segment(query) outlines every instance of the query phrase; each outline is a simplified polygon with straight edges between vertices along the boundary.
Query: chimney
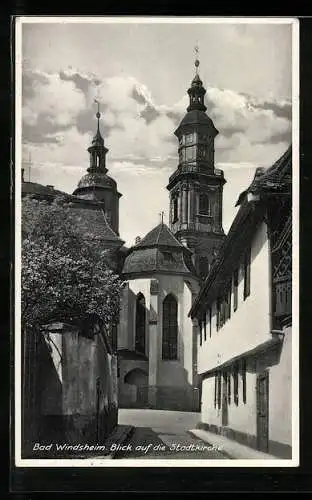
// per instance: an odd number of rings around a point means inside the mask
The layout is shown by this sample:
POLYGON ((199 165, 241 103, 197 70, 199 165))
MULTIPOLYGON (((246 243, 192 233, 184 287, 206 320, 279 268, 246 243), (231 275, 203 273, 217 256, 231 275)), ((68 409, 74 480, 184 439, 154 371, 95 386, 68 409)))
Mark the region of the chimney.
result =
POLYGON ((135 244, 136 246, 139 242, 140 244, 141 239, 140 235, 139 237, 138 235, 135 239, 135 244))
POLYGON ((54 189, 54 185, 46 185, 47 188, 54 189))

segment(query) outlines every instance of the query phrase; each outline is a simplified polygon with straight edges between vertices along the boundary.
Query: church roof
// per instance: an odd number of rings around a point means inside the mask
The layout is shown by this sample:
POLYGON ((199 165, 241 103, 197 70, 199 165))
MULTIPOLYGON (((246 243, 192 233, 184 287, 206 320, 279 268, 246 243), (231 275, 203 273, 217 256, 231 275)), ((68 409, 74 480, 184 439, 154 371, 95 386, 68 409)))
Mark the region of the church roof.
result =
POLYGON ((191 259, 191 252, 183 245, 178 241, 170 230, 165 224, 161 223, 150 231, 140 242, 129 250, 129 253, 124 262, 122 274, 126 276, 140 276, 153 273, 162 274, 195 275, 195 271, 191 259))
POLYGON ((30 182, 22 182, 22 196, 31 195, 42 197, 54 197, 58 195, 62 195, 67 196, 67 194, 61 191, 54 189, 54 187, 49 185, 43 185, 38 183, 30 182))
POLYGON ((100 203, 95 204, 95 203, 85 201, 82 203, 74 200, 71 204, 71 210, 76 220, 75 222, 80 228, 86 238, 94 238, 121 246, 123 242, 111 228, 100 203))
POLYGON ((85 174, 80 180, 76 189, 74 193, 78 190, 79 190, 83 188, 95 187, 102 188, 116 188, 117 185, 114 179, 113 179, 105 173, 99 172, 92 172, 85 174))
POLYGON ((175 132, 175 135, 181 126, 190 125, 204 125, 210 127, 214 132, 218 133, 217 129, 215 127, 211 118, 207 115, 205 111, 195 109, 192 110, 187 112, 180 123, 179 126, 175 132))
POLYGON ((181 248, 189 252, 189 250, 183 245, 180 242, 172 233, 167 225, 163 223, 160 223, 147 234, 135 247, 136 248, 146 247, 163 246, 175 248, 181 248))

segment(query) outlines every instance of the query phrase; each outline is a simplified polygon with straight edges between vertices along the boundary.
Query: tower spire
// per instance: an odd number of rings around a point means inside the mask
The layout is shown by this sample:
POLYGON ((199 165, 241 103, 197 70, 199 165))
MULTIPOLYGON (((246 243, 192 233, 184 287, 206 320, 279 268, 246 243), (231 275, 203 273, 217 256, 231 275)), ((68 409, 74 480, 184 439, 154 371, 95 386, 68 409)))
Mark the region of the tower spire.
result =
POLYGON ((100 129, 100 120, 101 116, 100 109, 100 102, 98 98, 94 98, 94 102, 96 103, 97 107, 96 117, 97 119, 97 129, 96 133, 93 138, 91 145, 88 149, 90 156, 90 165, 88 169, 89 172, 101 172, 105 174, 107 171, 105 164, 105 157, 108 150, 104 145, 104 140, 101 134, 100 129))
POLYGON ((100 102, 95 97, 94 101, 97 105, 97 111, 96 115, 97 121, 98 122, 97 125, 97 130, 99 134, 100 132, 99 122, 101 117, 100 108, 100 102))
POLYGON ((200 64, 199 57, 199 49, 198 44, 197 42, 194 48, 195 56, 195 60, 194 65, 195 63, 195 70, 197 76, 198 74, 198 68, 200 64))

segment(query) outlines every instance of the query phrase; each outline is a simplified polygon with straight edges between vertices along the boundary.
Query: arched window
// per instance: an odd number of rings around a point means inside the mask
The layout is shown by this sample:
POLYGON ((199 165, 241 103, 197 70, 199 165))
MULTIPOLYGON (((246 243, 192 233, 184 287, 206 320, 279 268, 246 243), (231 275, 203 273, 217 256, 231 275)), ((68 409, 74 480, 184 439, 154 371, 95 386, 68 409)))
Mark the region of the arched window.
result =
POLYGON ((177 315, 178 309, 178 305, 176 300, 173 295, 169 294, 163 301, 163 324, 162 347, 162 359, 167 360, 177 360, 177 351, 178 329, 177 315))
POLYGON ((205 193, 201 193, 200 195, 199 206, 199 210, 200 214, 209 215, 211 215, 211 204, 210 202, 209 195, 205 193))
POLYGON ((145 355, 145 342, 146 320, 146 312, 145 299, 143 293, 138 293, 136 301, 136 318, 135 341, 135 350, 145 355))

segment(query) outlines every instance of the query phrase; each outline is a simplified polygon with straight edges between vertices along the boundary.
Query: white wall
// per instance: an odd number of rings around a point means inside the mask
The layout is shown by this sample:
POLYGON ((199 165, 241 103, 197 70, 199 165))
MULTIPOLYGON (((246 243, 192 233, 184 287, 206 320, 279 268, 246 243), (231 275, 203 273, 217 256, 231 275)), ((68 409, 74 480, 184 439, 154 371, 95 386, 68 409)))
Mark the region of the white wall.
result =
POLYGON ((145 297, 147 311, 146 320, 146 354, 150 356, 154 353, 149 353, 149 337, 150 333, 149 316, 150 305, 151 303, 150 290, 151 280, 155 279, 159 281, 158 308, 157 339, 157 348, 158 358, 155 364, 156 374, 156 385, 163 386, 168 386, 175 385, 181 387, 186 384, 193 384, 193 360, 194 356, 192 319, 188 317, 192 302, 192 290, 197 290, 198 286, 197 280, 189 279, 190 285, 186 283, 184 277, 171 275, 157 275, 142 279, 129 280, 123 292, 118 337, 118 349, 127 348, 125 349, 134 350, 135 344, 135 300, 136 296, 140 291, 145 297), (163 301, 170 292, 176 297, 178 304, 178 360, 162 360, 162 347, 163 301))
MULTIPOLYGON (((159 314, 158 333, 159 343, 158 347, 160 353, 158 366, 157 385, 169 386, 173 385, 182 386, 187 383, 192 385, 192 366, 194 353, 192 347, 193 332, 192 329, 192 320, 188 316, 192 300, 190 287, 185 283, 185 279, 180 276, 160 275, 156 277, 159 280, 160 290, 158 306, 159 314), (164 298, 171 292, 176 298, 178 302, 178 361, 162 360, 161 354, 162 334, 162 326, 163 322, 162 313, 162 306, 164 298)), ((197 283, 194 279, 190 279, 191 286, 196 290, 197 283)))
MULTIPOLYGON (((251 435, 256 435, 256 374, 254 370, 255 363, 249 361, 246 365, 246 403, 243 402, 243 387, 241 375, 239 373, 238 386, 238 405, 235 404, 233 396, 234 389, 233 378, 231 376, 231 400, 228 406, 228 427, 234 430, 251 435)), ((203 379, 202 389, 201 421, 211 425, 222 426, 222 409, 214 406, 215 384, 215 380, 214 376, 209 376, 211 377, 203 379)))
POLYGON ((149 342, 149 337, 148 332, 149 322, 150 296, 150 279, 137 279, 128 281, 123 290, 121 302, 120 318, 118 328, 118 349, 123 349, 134 350, 135 346, 135 328, 136 306, 136 295, 141 292, 145 296, 146 310, 146 324, 145 353, 148 354, 149 342))
POLYGON ((269 381, 269 434, 270 440, 276 441, 285 444, 291 445, 292 441, 292 341, 291 334, 292 332, 291 327, 285 330, 285 335, 279 363, 270 368, 269 381))
MULTIPOLYGON (((238 306, 236 311, 233 310, 233 290, 231 300, 231 318, 217 332, 216 325, 216 314, 213 315, 211 339, 207 334, 207 340, 200 346, 198 333, 198 373, 203 373, 211 369, 255 348, 271 338, 270 331, 271 327, 270 306, 270 287, 269 245, 267 237, 267 226, 262 222, 254 238, 251 249, 250 284, 250 295, 244 300, 243 295, 244 285, 242 265, 239 274, 238 299, 238 306)), ((213 303, 213 310, 216 310, 216 303, 213 303)))

